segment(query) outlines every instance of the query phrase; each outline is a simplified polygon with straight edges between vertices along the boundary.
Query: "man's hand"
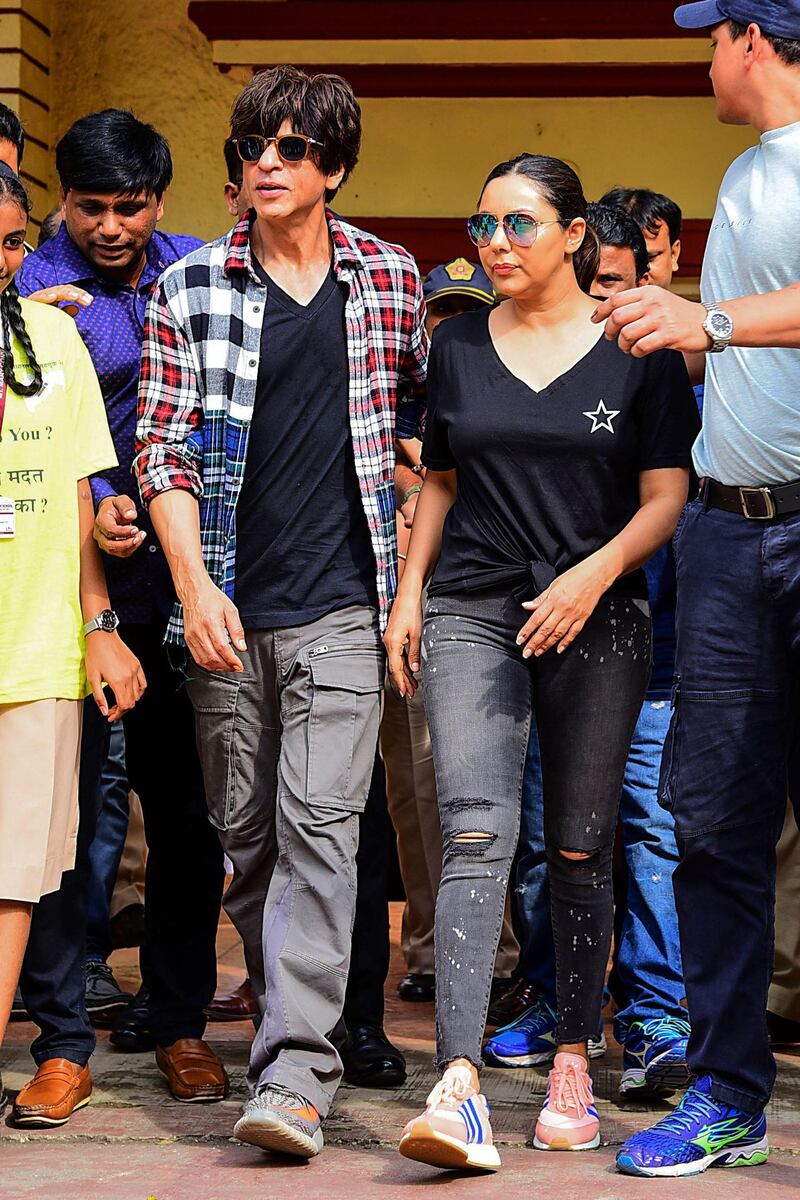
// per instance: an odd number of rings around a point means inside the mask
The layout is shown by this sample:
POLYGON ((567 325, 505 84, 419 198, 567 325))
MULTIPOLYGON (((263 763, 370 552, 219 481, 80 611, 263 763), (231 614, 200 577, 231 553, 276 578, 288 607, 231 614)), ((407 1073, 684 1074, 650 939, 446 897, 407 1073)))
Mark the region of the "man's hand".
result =
POLYGON ((110 555, 123 558, 130 556, 140 547, 146 537, 146 531, 140 531, 133 523, 137 516, 135 504, 128 496, 108 496, 102 500, 96 514, 93 536, 102 551, 110 555))
POLYGON ((415 491, 408 498, 399 510, 406 528, 410 530, 413 525, 414 516, 419 498, 420 492, 415 491))
POLYGON ((139 661, 117 634, 98 630, 87 635, 85 659, 88 682, 99 710, 111 722, 118 720, 123 714, 131 710, 146 688, 146 680, 139 661), (113 691, 116 703, 110 710, 103 689, 104 682, 108 684, 113 691))
POLYGON ((605 335, 609 340, 617 339, 621 349, 635 357, 643 357, 658 350, 668 348, 690 353, 705 353, 712 343, 702 325, 708 313, 702 304, 686 300, 659 287, 649 285, 615 294, 599 305, 592 317, 594 323, 606 322, 605 335))
POLYGON ((93 301, 92 295, 88 292, 73 285, 58 285, 31 293, 27 298, 42 303, 52 305, 65 304, 63 311, 74 317, 77 313, 79 307, 88 307, 93 301))
POLYGON ((241 672, 244 666, 232 648, 247 650, 245 638, 238 611, 232 601, 207 578, 198 588, 194 589, 191 603, 184 599, 184 626, 186 643, 196 663, 207 670, 241 672))

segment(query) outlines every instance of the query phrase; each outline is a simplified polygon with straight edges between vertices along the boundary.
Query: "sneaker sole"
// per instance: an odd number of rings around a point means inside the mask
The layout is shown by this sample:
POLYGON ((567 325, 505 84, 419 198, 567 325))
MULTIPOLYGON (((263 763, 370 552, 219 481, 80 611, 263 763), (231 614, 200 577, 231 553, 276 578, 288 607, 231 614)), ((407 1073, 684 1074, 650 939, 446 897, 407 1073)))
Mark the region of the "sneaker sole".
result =
POLYGON ((545 1151, 579 1151, 592 1150, 598 1148, 600 1144, 600 1131, 589 1142, 573 1144, 569 1142, 567 1138, 563 1137, 554 1138, 552 1142, 546 1143, 534 1135, 533 1144, 534 1148, 545 1151))
POLYGON ((52 1118, 39 1115, 18 1115, 12 1112, 12 1123, 19 1127, 37 1128, 57 1127, 65 1125, 73 1114, 90 1103, 91 1094, 75 1104, 70 1115, 62 1118, 52 1118))
POLYGON ((415 1124, 413 1133, 402 1138, 399 1145, 400 1154, 409 1159, 444 1169, 461 1170, 470 1169, 491 1172, 497 1171, 502 1163, 497 1149, 492 1144, 468 1144, 438 1132, 425 1120, 418 1120, 415 1124))
POLYGON ((624 1174, 650 1178, 661 1177, 681 1177, 697 1175, 714 1166, 729 1167, 744 1167, 762 1165, 767 1162, 769 1155, 768 1140, 766 1136, 762 1140, 747 1147, 723 1149, 694 1162, 655 1168, 644 1167, 636 1163, 628 1156, 624 1154, 618 1155, 616 1162, 617 1169, 624 1174))
POLYGON ((263 1150, 309 1159, 319 1154, 323 1147, 324 1141, 321 1129, 312 1136, 304 1134, 278 1119, 262 1112, 257 1119, 246 1114, 236 1123, 233 1134, 241 1142, 258 1147, 263 1150))
MULTIPOLYGON (((499 1055, 487 1048, 484 1051, 484 1061, 489 1065, 504 1068, 514 1069, 542 1065, 552 1062, 557 1051, 554 1046, 550 1051, 518 1056, 499 1055)), ((595 1059, 605 1056, 607 1049, 607 1044, 599 1042, 591 1042, 588 1048, 588 1059, 595 1059)))
POLYGON ((623 1072, 619 1087, 619 1096, 621 1100, 636 1099, 644 1100, 665 1098, 677 1089, 669 1085, 657 1086, 647 1081, 645 1070, 638 1068, 632 1068, 623 1072))
POLYGON ((552 1062, 556 1052, 554 1048, 549 1051, 517 1056, 500 1055, 490 1050, 484 1050, 484 1061, 489 1065, 504 1068, 515 1069, 541 1065, 552 1062))

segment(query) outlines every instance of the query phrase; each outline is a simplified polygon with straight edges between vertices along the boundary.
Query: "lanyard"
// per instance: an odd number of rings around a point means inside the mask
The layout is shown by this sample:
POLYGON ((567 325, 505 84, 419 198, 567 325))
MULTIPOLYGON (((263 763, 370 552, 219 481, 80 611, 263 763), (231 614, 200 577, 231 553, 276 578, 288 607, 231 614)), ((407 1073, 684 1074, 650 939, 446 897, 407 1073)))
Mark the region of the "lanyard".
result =
POLYGON ((5 350, 0 347, 0 374, 2 377, 2 381, 0 385, 0 438, 2 435, 2 430, 6 404, 7 386, 4 371, 5 350))

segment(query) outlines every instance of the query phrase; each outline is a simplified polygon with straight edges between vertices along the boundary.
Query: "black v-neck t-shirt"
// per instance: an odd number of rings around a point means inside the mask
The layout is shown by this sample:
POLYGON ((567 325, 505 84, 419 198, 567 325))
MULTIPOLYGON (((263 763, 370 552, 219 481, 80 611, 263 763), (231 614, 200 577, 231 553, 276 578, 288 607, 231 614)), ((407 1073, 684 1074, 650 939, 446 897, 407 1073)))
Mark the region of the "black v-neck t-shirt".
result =
MULTIPOLYGON (((691 448, 699 429, 697 406, 682 355, 668 349, 637 360, 602 336, 580 361, 538 393, 514 375, 498 356, 489 332, 488 310, 451 317, 435 330, 429 362, 427 423, 422 458, 428 469, 457 471, 457 497, 445 521, 441 553, 428 593, 438 595, 506 588, 523 600, 543 591, 555 578, 605 545, 627 525, 639 508, 639 473, 656 468, 689 468, 691 448)), ((618 579, 611 589, 614 594, 647 598, 645 575, 639 570, 618 579)))
POLYGON ((308 306, 301 305, 281 289, 255 261, 254 267, 267 288, 257 385, 243 483, 237 506, 237 545, 234 597, 245 629, 278 628, 305 624, 351 604, 377 605, 376 564, 356 473, 349 419, 349 369, 345 325, 346 286, 338 283, 332 269, 308 306))

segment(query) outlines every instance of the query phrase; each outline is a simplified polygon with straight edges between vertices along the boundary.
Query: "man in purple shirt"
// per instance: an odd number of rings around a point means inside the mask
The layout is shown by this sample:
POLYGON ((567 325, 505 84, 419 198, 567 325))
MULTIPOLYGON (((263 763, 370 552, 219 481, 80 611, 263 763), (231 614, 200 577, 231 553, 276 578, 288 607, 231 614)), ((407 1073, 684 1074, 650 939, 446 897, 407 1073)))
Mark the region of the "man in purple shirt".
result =
MULTIPOLYGON (((55 150, 64 220, 56 236, 27 258, 16 279, 21 293, 68 306, 89 350, 101 384, 119 465, 91 480, 97 513, 95 537, 103 550, 110 597, 120 634, 139 657, 147 678, 147 699, 132 722, 124 721, 128 778, 142 803, 149 854, 146 879, 146 946, 142 956, 143 992, 133 1001, 133 1019, 123 1019, 111 1038, 124 1049, 156 1048, 156 1061, 176 1100, 221 1100, 227 1092, 227 1077, 220 1059, 202 1039, 205 1027, 204 1007, 213 997, 216 977, 215 940, 224 875, 221 846, 208 818, 195 744, 194 717, 179 676, 166 657, 162 639, 174 594, 165 558, 143 510, 138 513, 132 476, 139 368, 145 305, 161 271, 200 245, 199 239, 162 233, 156 229, 173 169, 166 139, 125 110, 108 109, 77 120, 55 150)), ((88 851, 97 815, 95 811, 81 813, 83 853, 38 929, 34 923, 22 983, 26 1008, 43 1030, 32 1050, 39 1069, 14 1117, 26 1124, 51 1123, 55 1105, 60 1124, 72 1114, 75 1079, 85 1068, 95 1044, 84 1001, 88 851)), ((89 961, 89 973, 106 967, 89 961)))

